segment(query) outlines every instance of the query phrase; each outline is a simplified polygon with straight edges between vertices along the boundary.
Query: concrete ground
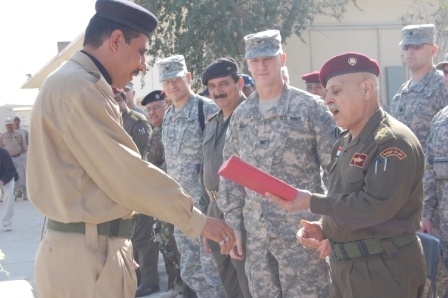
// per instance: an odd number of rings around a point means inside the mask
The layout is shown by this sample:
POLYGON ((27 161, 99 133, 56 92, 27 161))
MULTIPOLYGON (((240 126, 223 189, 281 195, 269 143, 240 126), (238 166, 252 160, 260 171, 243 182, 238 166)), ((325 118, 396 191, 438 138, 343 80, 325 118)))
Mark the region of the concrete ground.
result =
MULTIPOLYGON (((0 250, 4 253, 5 258, 0 260, 0 264, 9 274, 0 271, 0 298, 38 298, 35 290, 34 271, 34 259, 41 236, 44 222, 44 218, 34 207, 29 201, 25 201, 20 198, 15 203, 14 209, 13 226, 13 231, 7 232, 0 230, 0 250)), ((158 270, 159 270, 160 286, 163 293, 167 288, 167 275, 164 266, 163 259, 160 255, 158 270)), ((161 292, 146 296, 148 298, 158 298, 161 292)), ((0 203, 0 217, 3 210, 2 203, 0 203)))

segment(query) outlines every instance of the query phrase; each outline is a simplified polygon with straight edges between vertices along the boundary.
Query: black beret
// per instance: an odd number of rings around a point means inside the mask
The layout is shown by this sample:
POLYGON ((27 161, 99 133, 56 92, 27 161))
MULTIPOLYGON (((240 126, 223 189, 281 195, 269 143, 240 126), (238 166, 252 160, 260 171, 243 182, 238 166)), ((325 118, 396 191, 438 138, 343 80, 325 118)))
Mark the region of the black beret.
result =
POLYGON ((380 72, 380 68, 378 62, 370 58, 363 54, 359 53, 348 52, 334 57, 325 62, 320 71, 320 81, 325 88, 327 83, 333 77, 345 74, 351 73, 366 72, 371 73, 378 76, 380 72))
POLYGON ((97 0, 95 6, 96 16, 112 20, 121 23, 146 35, 149 37, 152 32, 156 27, 158 23, 157 18, 150 12, 144 8, 128 0, 97 0))
POLYGON ((239 73, 238 72, 238 66, 236 62, 233 58, 219 58, 211 63, 205 70, 202 76, 202 81, 203 85, 207 85, 208 81, 210 79, 223 77, 235 74, 239 73))
POLYGON ((160 90, 155 90, 146 95, 143 99, 141 103, 142 106, 144 106, 150 103, 161 100, 164 100, 164 93, 160 90))

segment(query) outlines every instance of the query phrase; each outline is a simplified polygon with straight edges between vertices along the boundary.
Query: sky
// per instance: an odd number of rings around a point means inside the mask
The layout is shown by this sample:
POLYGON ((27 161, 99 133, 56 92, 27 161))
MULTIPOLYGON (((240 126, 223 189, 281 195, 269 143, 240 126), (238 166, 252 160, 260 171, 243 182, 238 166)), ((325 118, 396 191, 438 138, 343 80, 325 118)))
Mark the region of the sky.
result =
POLYGON ((0 106, 7 104, 32 104, 37 94, 37 89, 19 89, 27 79, 26 74, 35 74, 50 60, 57 55, 57 41, 72 41, 83 32, 94 12, 95 0, 14 0, 2 2, 2 8, 0 23, 2 41, 0 47, 0 106))

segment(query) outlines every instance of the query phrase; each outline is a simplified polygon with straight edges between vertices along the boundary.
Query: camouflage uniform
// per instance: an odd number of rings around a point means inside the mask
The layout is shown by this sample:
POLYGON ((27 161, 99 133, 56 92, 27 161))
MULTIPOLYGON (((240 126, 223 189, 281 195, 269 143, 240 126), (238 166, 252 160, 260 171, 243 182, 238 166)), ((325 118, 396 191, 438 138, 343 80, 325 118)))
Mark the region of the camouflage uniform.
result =
MULTIPOLYGON (((317 192, 326 192, 320 175, 330 162, 331 149, 341 130, 334 124, 331 114, 325 106, 322 100, 303 91, 286 84, 277 103, 262 116, 258 109, 259 98, 257 90, 233 112, 224 147, 224 160, 235 155, 295 187, 317 192)), ((246 272, 249 281, 249 288, 253 297, 329 297, 329 265, 323 260, 319 259, 315 252, 297 244, 295 235, 300 226, 299 219, 319 220, 320 216, 314 215, 308 211, 289 213, 261 195, 225 179, 220 178, 218 207, 224 212, 226 222, 236 231, 247 230, 246 272)))
POLYGON ((441 298, 448 286, 448 276, 447 272, 448 266, 448 107, 444 107, 432 120, 429 134, 425 159, 425 173, 423 177, 424 199, 423 211, 422 216, 432 222, 435 233, 441 239, 443 262, 438 263, 446 266, 439 266, 437 285, 437 292, 441 298), (439 214, 439 221, 435 222, 436 214, 439 214))
MULTIPOLYGON (((190 194, 193 199, 195 207, 199 207, 199 202, 202 195, 202 188, 200 176, 200 170, 202 162, 202 133, 198 118, 198 103, 201 97, 192 93, 185 106, 180 111, 175 111, 174 105, 169 108, 164 117, 163 124, 162 139, 165 150, 165 154, 167 170, 167 174, 177 180, 186 191, 190 194)), ((174 234, 181 256, 181 274, 183 281, 201 297, 207 298, 212 297, 224 297, 223 287, 218 275, 216 264, 212 258, 211 254, 207 253, 203 250, 202 242, 199 238, 195 239, 188 239, 179 229, 175 228, 174 234)), ((210 100, 206 98, 201 98, 204 102, 203 108, 205 119, 218 111, 218 107, 210 100)))
POLYGON ((425 76, 425 77, 416 84, 412 86, 412 80, 405 82, 394 97, 389 106, 389 111, 391 115, 408 126, 412 130, 419 140, 422 146, 423 150, 426 150, 426 140, 429 134, 429 128, 431 121, 435 114, 448 104, 448 93, 445 88, 443 75, 433 67, 425 76))

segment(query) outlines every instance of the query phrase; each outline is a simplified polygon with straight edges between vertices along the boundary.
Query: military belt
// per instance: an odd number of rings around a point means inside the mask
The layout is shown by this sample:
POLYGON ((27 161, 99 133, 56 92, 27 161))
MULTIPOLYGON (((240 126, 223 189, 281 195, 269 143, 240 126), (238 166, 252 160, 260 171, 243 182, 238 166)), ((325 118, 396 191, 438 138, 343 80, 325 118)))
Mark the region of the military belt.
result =
POLYGON ((217 203, 218 196, 218 192, 217 191, 213 191, 206 189, 206 191, 209 196, 210 200, 214 202, 215 203, 217 203))
POLYGON ((361 257, 365 258, 369 256, 387 251, 387 246, 386 242, 390 242, 397 248, 404 246, 416 240, 416 233, 405 233, 391 238, 379 239, 369 239, 359 240, 354 242, 344 243, 335 243, 331 240, 331 245, 333 250, 334 256, 339 260, 347 260, 361 257))
MULTIPOLYGON (((97 234, 110 237, 118 237, 130 239, 132 237, 133 227, 133 219, 116 219, 111 221, 105 222, 97 225, 97 234)), ((64 223, 48 219, 47 227, 48 229, 60 232, 74 233, 85 234, 85 223, 81 222, 69 223, 64 223)))

